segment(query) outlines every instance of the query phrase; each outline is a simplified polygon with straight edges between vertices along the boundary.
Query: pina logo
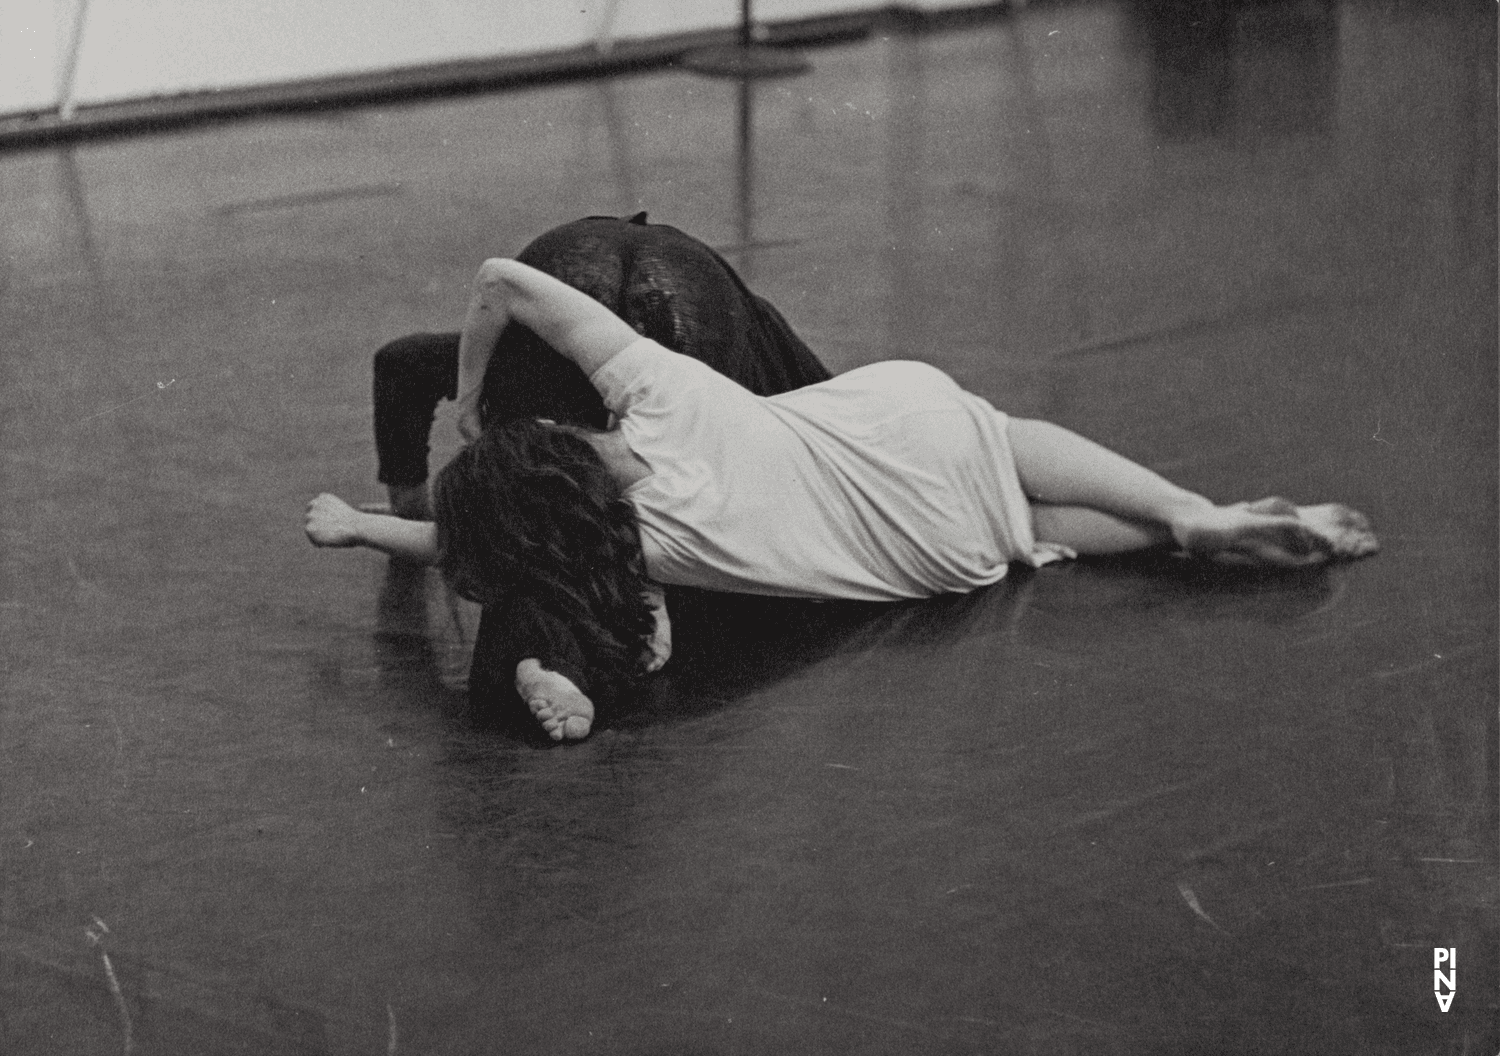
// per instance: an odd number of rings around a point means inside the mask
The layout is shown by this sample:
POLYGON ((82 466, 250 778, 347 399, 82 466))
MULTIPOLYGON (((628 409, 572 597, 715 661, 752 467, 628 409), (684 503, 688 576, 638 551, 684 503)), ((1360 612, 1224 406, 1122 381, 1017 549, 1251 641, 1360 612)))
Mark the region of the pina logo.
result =
POLYGON ((1434 987, 1436 1000, 1441 1011, 1445 1013, 1449 1010, 1456 992, 1457 975, 1456 966, 1456 948, 1434 948, 1434 987), (1446 964, 1447 971, 1442 970, 1446 964), (1443 992, 1446 987, 1448 993, 1443 992))

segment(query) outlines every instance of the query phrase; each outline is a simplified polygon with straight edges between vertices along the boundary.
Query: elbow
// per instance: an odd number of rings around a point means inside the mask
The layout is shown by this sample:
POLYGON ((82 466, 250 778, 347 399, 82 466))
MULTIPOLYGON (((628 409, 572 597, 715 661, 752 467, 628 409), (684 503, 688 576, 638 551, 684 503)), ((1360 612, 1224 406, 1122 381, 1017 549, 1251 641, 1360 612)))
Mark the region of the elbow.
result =
POLYGON ((488 293, 503 293, 514 273, 515 261, 504 258, 488 258, 480 265, 475 281, 476 289, 488 293))

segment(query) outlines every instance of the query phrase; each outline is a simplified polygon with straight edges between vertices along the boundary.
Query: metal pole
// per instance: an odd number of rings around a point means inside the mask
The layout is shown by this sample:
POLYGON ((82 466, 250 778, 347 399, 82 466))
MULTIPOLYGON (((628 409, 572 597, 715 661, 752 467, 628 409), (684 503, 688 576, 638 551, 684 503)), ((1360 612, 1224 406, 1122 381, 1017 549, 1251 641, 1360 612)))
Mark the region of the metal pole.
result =
POLYGON ((87 14, 88 0, 79 0, 70 38, 68 50, 64 56, 64 64, 58 89, 59 93, 58 111, 61 120, 68 121, 72 119, 76 106, 73 97, 79 56, 87 14))
POLYGON ((689 52, 682 57, 681 62, 685 67, 709 76, 737 77, 762 77, 785 76, 803 73, 810 68, 809 63, 798 53, 787 49, 757 45, 753 39, 752 0, 741 0, 740 8, 741 16, 736 35, 737 43, 733 45, 705 48, 689 52))
POLYGON ((614 41, 613 37, 615 20, 620 4, 620 0, 608 0, 596 31, 595 38, 595 47, 597 52, 601 54, 607 54, 613 49, 614 41))

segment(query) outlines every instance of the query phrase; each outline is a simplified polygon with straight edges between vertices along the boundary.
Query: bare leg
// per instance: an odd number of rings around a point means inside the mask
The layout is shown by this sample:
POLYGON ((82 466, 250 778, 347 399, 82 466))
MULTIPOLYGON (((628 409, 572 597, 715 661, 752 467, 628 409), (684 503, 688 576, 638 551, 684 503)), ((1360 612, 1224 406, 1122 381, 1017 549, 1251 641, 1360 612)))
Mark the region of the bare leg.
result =
POLYGON ((1009 418, 1008 432, 1022 489, 1034 502, 1060 506, 1085 507, 1137 522, 1167 526, 1186 514, 1214 508, 1209 499, 1177 486, 1156 473, 1069 430, 1045 421, 1009 418))
POLYGON ((1087 507, 1033 504, 1032 514, 1035 537, 1043 541, 1064 546, 1080 554, 1099 556, 1126 553, 1176 544, 1170 530, 1163 526, 1146 522, 1130 520, 1087 507))
POLYGON ((518 662, 514 687, 553 741, 580 740, 588 736, 595 715, 592 701, 578 689, 572 681, 562 674, 544 669, 536 658, 528 658, 518 662))
POLYGON ((1039 539, 1071 546, 1084 554, 1113 554, 1172 542, 1191 553, 1224 563, 1292 568, 1319 564, 1336 557, 1360 557, 1379 548, 1366 520, 1355 511, 1336 505, 1299 507, 1279 498, 1221 507, 1166 480, 1158 474, 1068 430, 1047 422, 1010 418, 1008 434, 1022 488, 1037 505, 1032 508, 1039 539), (1058 532, 1065 538, 1052 538, 1047 532, 1058 532))

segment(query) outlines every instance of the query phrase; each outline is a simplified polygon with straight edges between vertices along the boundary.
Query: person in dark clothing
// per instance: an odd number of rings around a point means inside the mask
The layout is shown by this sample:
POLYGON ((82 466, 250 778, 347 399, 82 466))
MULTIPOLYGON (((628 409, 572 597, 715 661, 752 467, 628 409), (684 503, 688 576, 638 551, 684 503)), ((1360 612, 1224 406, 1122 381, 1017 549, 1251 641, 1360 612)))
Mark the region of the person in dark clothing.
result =
MULTIPOLYGON (((726 261, 706 245, 671 226, 648 223, 644 212, 628 219, 589 217, 550 230, 526 246, 515 258, 588 294, 647 338, 700 361, 754 393, 769 396, 828 380, 829 372, 773 305, 752 293, 726 261)), ((571 600, 534 589, 516 589, 486 594, 469 677, 469 700, 478 708, 502 707, 523 696, 545 691, 549 672, 561 675, 603 707, 611 706, 639 666, 633 658, 604 656, 582 630, 593 622, 571 600)), ((391 513, 410 520, 429 521, 432 517, 428 486, 429 439, 438 403, 459 397, 460 333, 417 333, 384 345, 374 357, 374 424, 379 481, 389 489, 391 513)), ((521 419, 541 419, 593 429, 605 429, 610 415, 584 372, 517 321, 506 324, 489 354, 477 399, 470 399, 479 420, 464 423, 469 434, 521 419)), ((657 605, 658 625, 646 670, 659 668, 671 646, 664 606, 657 605)))

